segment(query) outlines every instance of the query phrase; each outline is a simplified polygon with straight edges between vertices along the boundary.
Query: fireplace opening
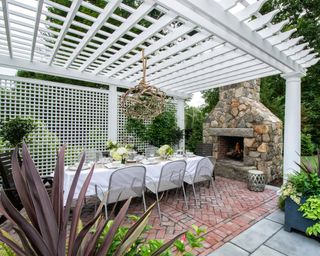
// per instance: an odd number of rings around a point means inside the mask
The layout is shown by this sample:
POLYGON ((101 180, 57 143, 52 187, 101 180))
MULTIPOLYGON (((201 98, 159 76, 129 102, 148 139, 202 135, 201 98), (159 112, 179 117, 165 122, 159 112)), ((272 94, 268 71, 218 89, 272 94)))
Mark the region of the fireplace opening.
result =
POLYGON ((218 155, 218 159, 231 159, 239 161, 243 161, 244 138, 242 137, 221 136, 220 136, 219 135, 218 141, 219 139, 218 155))

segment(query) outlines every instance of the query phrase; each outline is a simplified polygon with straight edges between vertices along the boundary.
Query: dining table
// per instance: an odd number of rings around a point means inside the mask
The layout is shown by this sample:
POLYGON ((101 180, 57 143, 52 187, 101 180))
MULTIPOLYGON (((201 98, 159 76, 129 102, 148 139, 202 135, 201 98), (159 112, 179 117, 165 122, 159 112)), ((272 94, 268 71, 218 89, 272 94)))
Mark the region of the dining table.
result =
MULTIPOLYGON (((162 167, 167 163, 171 161, 180 160, 186 160, 186 174, 190 175, 194 174, 196 170, 198 162, 205 157, 199 156, 193 156, 191 157, 181 157, 173 158, 166 160, 159 159, 155 161, 148 163, 129 163, 121 167, 131 166, 136 165, 143 165, 146 169, 146 183, 151 182, 157 182, 160 177, 162 167)), ((95 165, 93 173, 91 178, 90 183, 86 192, 86 196, 92 196, 96 194, 95 187, 98 186, 102 189, 106 191, 108 190, 109 179, 112 173, 118 169, 117 167, 110 167, 110 165, 99 163, 95 165)), ((66 204, 67 196, 68 195, 74 178, 76 173, 75 168, 71 168, 66 165, 64 175, 64 204, 66 204)), ((73 199, 77 199, 84 183, 89 173, 91 168, 81 170, 79 178, 76 187, 73 199)))

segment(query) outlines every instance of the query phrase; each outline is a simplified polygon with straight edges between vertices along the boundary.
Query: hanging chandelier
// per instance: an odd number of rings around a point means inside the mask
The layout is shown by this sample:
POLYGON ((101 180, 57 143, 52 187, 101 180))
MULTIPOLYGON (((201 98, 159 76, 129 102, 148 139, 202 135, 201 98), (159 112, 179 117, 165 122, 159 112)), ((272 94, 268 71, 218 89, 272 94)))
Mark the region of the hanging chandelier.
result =
POLYGON ((163 112, 165 108, 165 100, 166 96, 164 92, 160 90, 156 87, 148 84, 146 80, 146 76, 147 60, 144 55, 144 50, 142 50, 142 61, 143 75, 141 80, 138 85, 130 89, 122 95, 121 100, 121 107, 123 111, 127 117, 131 117, 136 119, 149 120, 157 116, 163 112))

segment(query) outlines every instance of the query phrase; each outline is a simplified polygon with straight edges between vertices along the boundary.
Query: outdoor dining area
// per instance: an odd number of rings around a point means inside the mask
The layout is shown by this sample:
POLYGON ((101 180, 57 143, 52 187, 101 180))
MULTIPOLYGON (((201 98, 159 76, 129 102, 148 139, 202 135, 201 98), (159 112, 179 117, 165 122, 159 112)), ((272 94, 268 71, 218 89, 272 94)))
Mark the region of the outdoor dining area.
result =
MULTIPOLYGON (((0 0, 0 255, 42 255, 49 256, 78 255, 171 256, 209 255, 214 256, 254 255, 299 256, 306 250, 312 256, 317 254, 320 214, 316 210, 320 205, 320 164, 307 164, 301 156, 301 141, 311 143, 311 134, 304 134, 300 124, 309 121, 300 114, 314 108, 301 108, 301 82, 314 80, 315 68, 319 59, 316 50, 298 32, 292 19, 296 18, 297 11, 285 21, 281 13, 288 12, 286 5, 264 0, 72 0, 0 0), (206 101, 198 108, 191 106, 192 98, 199 94, 206 101), (304 80, 312 70, 312 79, 304 80), (268 96, 276 98, 269 103, 268 96)), ((307 6, 298 19, 308 16, 307 6)), ((309 147, 313 160, 316 150, 309 147)))

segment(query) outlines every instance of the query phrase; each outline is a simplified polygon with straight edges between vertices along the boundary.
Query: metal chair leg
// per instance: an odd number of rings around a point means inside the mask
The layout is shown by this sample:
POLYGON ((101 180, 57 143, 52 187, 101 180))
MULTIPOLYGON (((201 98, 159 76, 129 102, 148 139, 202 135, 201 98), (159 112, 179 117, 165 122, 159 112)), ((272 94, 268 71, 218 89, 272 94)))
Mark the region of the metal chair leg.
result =
POLYGON ((188 206, 187 199, 185 191, 184 184, 182 184, 182 188, 184 196, 184 199, 187 210, 189 209, 188 206))
POLYGON ((193 192, 196 203, 197 206, 198 201, 197 200, 195 186, 193 182, 192 184, 193 192))
POLYGON ((104 207, 105 205, 105 216, 107 220, 108 218, 107 205, 107 203, 105 203, 104 207))
POLYGON ((211 177, 211 182, 213 190, 214 188, 214 178, 211 177))
POLYGON ((146 207, 145 194, 143 190, 142 192, 142 197, 144 209, 145 213, 146 211, 146 207))
POLYGON ((158 193, 157 191, 156 194, 157 204, 160 221, 160 225, 162 222, 161 213, 159 200, 158 193))

